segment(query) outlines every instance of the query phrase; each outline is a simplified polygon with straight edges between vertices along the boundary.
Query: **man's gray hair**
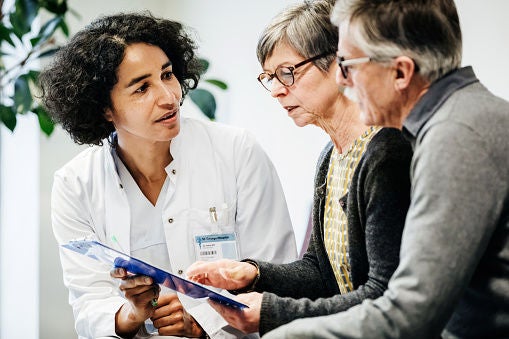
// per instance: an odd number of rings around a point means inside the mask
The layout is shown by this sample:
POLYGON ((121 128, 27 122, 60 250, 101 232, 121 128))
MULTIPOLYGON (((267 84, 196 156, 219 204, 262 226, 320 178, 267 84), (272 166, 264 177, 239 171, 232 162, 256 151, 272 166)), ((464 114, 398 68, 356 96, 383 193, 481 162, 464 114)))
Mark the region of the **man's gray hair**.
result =
POLYGON ((354 27, 352 42, 368 56, 381 61, 388 61, 398 56, 405 55, 414 60, 417 72, 428 81, 433 82, 447 73, 461 66, 462 50, 462 38, 458 14, 453 0, 337 0, 331 14, 331 22, 338 26, 342 23, 346 23, 350 27, 354 27))

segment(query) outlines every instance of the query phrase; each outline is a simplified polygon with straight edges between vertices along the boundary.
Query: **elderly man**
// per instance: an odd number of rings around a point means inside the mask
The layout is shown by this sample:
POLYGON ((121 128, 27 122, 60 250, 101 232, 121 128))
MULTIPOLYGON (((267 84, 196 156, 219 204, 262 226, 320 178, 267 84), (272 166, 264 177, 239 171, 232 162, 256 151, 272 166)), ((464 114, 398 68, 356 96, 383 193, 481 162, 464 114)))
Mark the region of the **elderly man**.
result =
POLYGON ((399 266, 389 283, 389 289, 379 299, 366 301, 348 311, 324 317, 297 320, 268 333, 267 338, 438 338, 478 338, 509 337, 509 103, 493 95, 477 79, 471 67, 460 68, 462 43, 458 16, 453 0, 337 0, 332 19, 339 27, 338 61, 341 73, 337 75, 338 81, 353 90, 362 109, 362 120, 369 125, 380 125, 400 128, 413 145, 414 153, 411 169, 412 195, 402 240, 399 266))

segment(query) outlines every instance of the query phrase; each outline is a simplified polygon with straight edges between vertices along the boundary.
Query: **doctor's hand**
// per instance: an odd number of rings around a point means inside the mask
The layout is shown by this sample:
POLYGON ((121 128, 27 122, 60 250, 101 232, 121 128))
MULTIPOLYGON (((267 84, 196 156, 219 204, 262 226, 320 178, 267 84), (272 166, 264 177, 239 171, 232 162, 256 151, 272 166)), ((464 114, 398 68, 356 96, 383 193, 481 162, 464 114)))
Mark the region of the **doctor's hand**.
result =
POLYGON ((185 311, 180 301, 175 293, 163 294, 159 296, 158 304, 151 319, 154 326, 158 329, 159 335, 170 336, 199 337, 203 336, 205 334, 203 330, 191 315, 185 311))
POLYGON ((152 278, 146 276, 136 275, 129 275, 124 268, 115 268, 110 271, 110 275, 114 278, 119 279, 119 288, 122 293, 128 302, 123 305, 117 312, 115 318, 115 329, 118 335, 125 337, 129 337, 135 335, 146 320, 154 314, 160 290, 160 286, 153 283, 152 278))
POLYGON ((234 299, 249 306, 249 308, 240 309, 231 307, 209 300, 208 302, 232 327, 236 328, 245 333, 259 332, 260 313, 263 294, 255 292, 250 292, 252 293, 240 294, 234 299))
POLYGON ((258 272, 257 267, 247 262, 242 262, 226 259, 210 262, 202 261, 198 261, 192 264, 188 269, 186 273, 189 279, 199 283, 229 290, 238 290, 251 285, 257 276, 258 272))

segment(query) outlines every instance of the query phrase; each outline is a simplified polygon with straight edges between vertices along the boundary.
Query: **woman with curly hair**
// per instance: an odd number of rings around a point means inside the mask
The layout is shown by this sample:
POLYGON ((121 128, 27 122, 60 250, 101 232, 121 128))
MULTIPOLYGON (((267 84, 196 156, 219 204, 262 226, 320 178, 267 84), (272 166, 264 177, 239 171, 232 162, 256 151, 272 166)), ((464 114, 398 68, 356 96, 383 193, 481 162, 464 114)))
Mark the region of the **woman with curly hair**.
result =
MULTIPOLYGON (((194 54, 195 45, 180 23, 157 18, 147 13, 131 13, 101 17, 76 34, 58 53, 53 63, 41 73, 42 101, 55 121, 61 124, 76 143, 92 145, 55 173, 52 197, 52 219, 54 234, 59 244, 84 237, 93 239, 181 276, 194 260, 251 257, 282 263, 296 259, 296 247, 288 211, 279 180, 271 162, 251 135, 242 129, 180 117, 180 106, 188 91, 196 87, 199 79, 199 64, 194 54), (209 251, 200 251, 199 238, 215 235, 209 251)), ((71 251, 61 249, 60 254, 65 284, 69 291, 79 338, 117 337, 133 338, 146 335, 152 325, 159 334, 193 337, 234 337, 241 336, 205 303, 171 293, 160 293, 160 288, 148 277, 127 275, 124 269, 107 270, 98 262, 84 258, 71 251)))

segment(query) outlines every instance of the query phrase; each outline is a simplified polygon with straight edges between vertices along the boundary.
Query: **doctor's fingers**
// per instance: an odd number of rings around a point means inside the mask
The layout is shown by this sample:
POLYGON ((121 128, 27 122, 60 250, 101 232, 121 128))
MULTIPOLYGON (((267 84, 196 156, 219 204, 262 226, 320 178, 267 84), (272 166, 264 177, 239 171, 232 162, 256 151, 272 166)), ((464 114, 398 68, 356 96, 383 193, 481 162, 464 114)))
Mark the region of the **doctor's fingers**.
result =
POLYGON ((159 319, 155 319, 154 320, 155 316, 151 317, 154 325, 158 330, 159 334, 168 336, 169 335, 191 337, 203 337, 204 333, 200 326, 193 317, 182 308, 181 310, 172 313, 159 319))
POLYGON ((147 276, 137 275, 130 275, 124 277, 119 280, 119 287, 121 290, 125 290, 133 288, 142 287, 148 287, 155 284, 153 283, 153 279, 147 276))
POLYGON ((110 270, 110 276, 113 278, 122 279, 128 277, 128 273, 127 272, 124 268, 118 267, 114 267, 114 268, 110 270))
POLYGON ((120 289, 123 294, 125 298, 136 304, 144 304, 152 300, 156 301, 159 298, 160 286, 156 284, 151 285, 146 285, 138 286, 131 288, 126 288, 120 285, 120 289))
POLYGON ((160 318, 170 315, 177 312, 182 312, 184 309, 179 299, 178 298, 176 293, 171 293, 165 294, 160 295, 158 301, 158 305, 156 308, 152 317, 153 321, 160 318))

